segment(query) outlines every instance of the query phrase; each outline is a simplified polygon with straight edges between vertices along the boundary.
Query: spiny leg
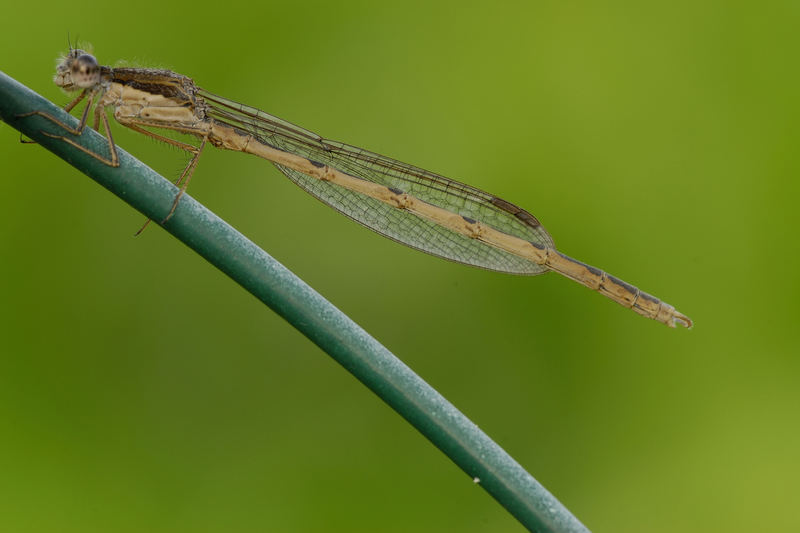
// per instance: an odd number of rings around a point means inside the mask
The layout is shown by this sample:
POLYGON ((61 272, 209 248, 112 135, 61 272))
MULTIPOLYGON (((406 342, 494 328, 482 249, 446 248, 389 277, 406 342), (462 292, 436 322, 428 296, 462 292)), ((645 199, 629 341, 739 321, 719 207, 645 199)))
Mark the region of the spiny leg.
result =
POLYGON ((16 115, 16 118, 23 118, 35 115, 41 116, 47 119, 61 127, 73 135, 80 135, 86 124, 89 111, 93 104, 96 94, 94 91, 90 92, 86 88, 82 93, 71 102, 63 109, 68 113, 89 93, 89 99, 82 115, 79 125, 75 129, 50 114, 43 111, 37 110, 22 114, 16 115))
MULTIPOLYGON (((118 155, 106 114, 102 106, 98 106, 95 115, 95 130, 101 117, 109 146, 110 158, 106 158, 82 146, 71 139, 60 135, 55 135, 42 131, 43 134, 49 137, 61 140, 69 144, 109 166, 114 167, 119 167, 119 161, 118 155)), ((82 122, 85 124, 86 118, 85 112, 82 122)))
MULTIPOLYGON (((198 160, 207 140, 207 136, 203 136, 200 146, 196 147, 147 130, 138 125, 134 120, 126 120, 119 123, 135 131, 158 140, 177 147, 194 155, 181 174, 173 183, 181 188, 180 189, 167 216, 161 221, 161 225, 170 219, 176 209, 180 199, 186 190, 189 181, 197 165, 198 160)), ((152 220, 148 218, 143 225, 134 235, 139 236, 152 220)))
POLYGON ((207 141, 207 136, 203 136, 201 143, 192 159, 187 166, 176 183, 176 185, 182 185, 174 201, 171 209, 167 216, 161 221, 161 225, 171 218, 177 207, 180 199, 185 192, 198 163, 199 157, 207 141))
MULTIPOLYGON (((104 157, 84 147, 63 135, 57 135, 42 131, 42 134, 52 138, 60 140, 67 143, 100 161, 105 164, 114 167, 119 167, 119 160, 115 145, 108 121, 102 106, 98 106, 95 111, 94 129, 99 132, 98 127, 101 114, 105 130, 106 138, 109 143, 110 158, 104 157)), ((58 125, 73 135, 80 136, 86 125, 89 111, 92 107, 97 93, 85 90, 64 108, 68 113, 89 93, 89 99, 82 115, 79 125, 75 128, 73 128, 47 113, 39 110, 23 114, 16 116, 19 118, 35 115, 39 115, 58 125)))
POLYGON ((97 105, 95 109, 94 115, 93 126, 92 126, 95 131, 99 131, 99 127, 100 115, 105 113, 105 109, 102 105, 97 105))
POLYGON ((198 147, 172 139, 168 137, 151 132, 141 127, 134 122, 128 121, 122 123, 122 124, 138 132, 182 149, 189 152, 194 153, 192 158, 174 184, 181 187, 168 214, 161 222, 163 224, 174 214, 180 199, 186 190, 190 180, 196 167, 201 153, 207 141, 207 135, 203 136, 198 147))
MULTIPOLYGON (((63 108, 65 112, 70 113, 73 108, 84 99, 89 89, 84 89, 80 94, 63 108)), ((69 130, 70 128, 59 121, 55 120, 51 115, 38 111, 17 115, 17 118, 23 118, 37 114, 44 116, 54 122, 69 130)), ((30 140, 24 140, 20 134, 20 142, 24 144, 37 144, 36 141, 30 140)), ((84 114, 84 119, 88 111, 88 106, 84 114)), ((97 122, 95 122, 94 129, 97 130, 97 122)), ((83 126, 78 126, 82 130, 83 126)), ((84 124, 85 126, 85 119, 84 124)))
POLYGON ((187 143, 181 142, 162 135, 157 134, 145 129, 138 125, 138 123, 129 119, 124 120, 119 123, 137 132, 174 146, 191 153, 196 154, 199 148, 187 143))
POLYGON ((73 108, 81 101, 84 99, 88 92, 88 89, 85 89, 74 99, 64 107, 64 112, 70 113, 73 108))

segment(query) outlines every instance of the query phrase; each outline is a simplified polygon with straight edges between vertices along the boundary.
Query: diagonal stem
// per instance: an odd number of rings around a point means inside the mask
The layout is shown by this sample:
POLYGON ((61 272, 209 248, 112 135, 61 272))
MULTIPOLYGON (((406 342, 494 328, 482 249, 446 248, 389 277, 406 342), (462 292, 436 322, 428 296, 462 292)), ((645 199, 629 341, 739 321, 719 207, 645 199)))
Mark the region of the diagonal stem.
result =
MULTIPOLYGON (((434 389, 348 317, 270 256, 188 195, 184 196, 178 207, 163 227, 284 318, 332 357, 407 420, 532 532, 584 532, 589 531, 566 508, 502 449, 434 389)), ((90 153, 106 153, 109 141, 88 127, 69 144, 60 139, 66 134, 58 125, 35 114, 21 119, 19 115, 39 111, 49 114, 68 124, 75 124, 75 118, 0 72, 0 118, 67 161, 151 219, 162 220, 169 213, 178 189, 174 185, 123 150, 118 148, 119 166, 115 168, 103 163, 90 153)))

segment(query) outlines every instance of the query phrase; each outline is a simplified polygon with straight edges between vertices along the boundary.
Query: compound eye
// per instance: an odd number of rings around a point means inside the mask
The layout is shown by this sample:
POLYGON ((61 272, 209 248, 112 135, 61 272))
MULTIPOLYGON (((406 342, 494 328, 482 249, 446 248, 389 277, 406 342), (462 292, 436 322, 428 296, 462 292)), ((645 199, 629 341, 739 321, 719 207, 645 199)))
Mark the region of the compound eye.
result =
POLYGON ((82 54, 75 59, 72 65, 72 73, 79 73, 90 74, 98 70, 99 65, 95 57, 89 54, 82 54))
POLYGON ((55 82, 63 87, 70 86, 77 88, 90 88, 96 85, 100 82, 101 72, 101 68, 94 56, 83 52, 73 59, 68 66, 69 72, 62 75, 64 79, 62 83, 55 82))

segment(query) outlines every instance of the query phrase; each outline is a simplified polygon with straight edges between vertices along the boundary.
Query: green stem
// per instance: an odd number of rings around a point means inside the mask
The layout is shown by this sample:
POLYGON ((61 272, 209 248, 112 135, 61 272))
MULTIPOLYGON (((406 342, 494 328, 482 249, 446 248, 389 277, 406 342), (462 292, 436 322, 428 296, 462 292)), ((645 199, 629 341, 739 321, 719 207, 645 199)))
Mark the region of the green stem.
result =
MULTIPOLYGON (((583 532, 588 531, 574 516, 512 458, 451 404, 363 329, 274 259, 188 195, 184 195, 172 218, 162 227, 207 260, 284 318, 332 357, 414 426, 531 531, 544 532, 583 532)), ((21 114, 40 109, 68 124, 77 125, 77 120, 0 71, 0 118, 74 166, 152 220, 162 220, 169 211, 177 190, 170 182, 119 148, 120 167, 114 168, 63 141, 43 134, 66 135, 92 152, 108 156, 108 145, 105 138, 88 127, 80 136, 70 136, 54 123, 40 116, 16 118, 21 114)))

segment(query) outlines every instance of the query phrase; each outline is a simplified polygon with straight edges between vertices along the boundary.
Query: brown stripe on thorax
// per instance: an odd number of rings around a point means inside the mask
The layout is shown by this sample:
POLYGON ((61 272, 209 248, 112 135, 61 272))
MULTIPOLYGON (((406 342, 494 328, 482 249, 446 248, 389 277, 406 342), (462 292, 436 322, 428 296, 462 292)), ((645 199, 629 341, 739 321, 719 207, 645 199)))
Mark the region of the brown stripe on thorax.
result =
POLYGON ((195 104, 197 88, 191 78, 173 72, 168 70, 132 68, 112 68, 105 74, 110 82, 118 83, 142 91, 163 96, 177 101, 187 106, 195 104))

